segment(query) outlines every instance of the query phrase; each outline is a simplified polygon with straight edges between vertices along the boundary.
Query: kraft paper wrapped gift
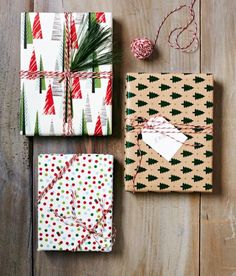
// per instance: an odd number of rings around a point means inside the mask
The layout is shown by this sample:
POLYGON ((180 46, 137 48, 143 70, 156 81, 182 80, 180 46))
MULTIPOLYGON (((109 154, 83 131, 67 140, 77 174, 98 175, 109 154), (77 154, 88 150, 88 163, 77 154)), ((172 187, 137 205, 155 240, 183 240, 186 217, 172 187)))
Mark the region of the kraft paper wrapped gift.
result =
POLYGON ((213 170, 212 166, 213 154, 213 78, 211 74, 166 74, 128 73, 127 78, 126 119, 125 152, 125 190, 135 192, 145 192, 149 191, 158 192, 167 192, 171 191, 182 192, 212 192, 212 174, 213 170))
MULTIPOLYGON (((24 135, 31 136, 39 135, 44 136, 79 135, 111 135, 112 129, 112 80, 110 76, 112 69, 112 64, 106 64, 94 67, 85 71, 92 73, 101 74, 100 77, 96 77, 70 76, 70 86, 66 77, 56 76, 50 77, 50 72, 65 72, 67 63, 66 58, 70 50, 70 57, 72 60, 76 52, 81 50, 80 47, 85 34, 88 30, 92 20, 96 21, 102 28, 108 28, 112 31, 112 17, 111 13, 98 12, 88 13, 27 13, 21 13, 21 77, 20 118, 20 133, 24 135), (35 75, 39 72, 43 72, 41 76, 35 75), (69 18, 66 25, 66 14, 69 18), (29 71, 31 74, 31 80, 29 77, 29 71)), ((109 42, 103 53, 112 51, 112 41, 109 42)), ((97 51, 92 54, 95 56, 97 51)))
POLYGON ((104 154, 84 154, 80 155, 74 154, 40 154, 38 158, 38 250, 87 251, 97 251, 108 252, 112 250, 113 238, 114 234, 112 228, 112 211, 113 189, 113 156, 104 154))

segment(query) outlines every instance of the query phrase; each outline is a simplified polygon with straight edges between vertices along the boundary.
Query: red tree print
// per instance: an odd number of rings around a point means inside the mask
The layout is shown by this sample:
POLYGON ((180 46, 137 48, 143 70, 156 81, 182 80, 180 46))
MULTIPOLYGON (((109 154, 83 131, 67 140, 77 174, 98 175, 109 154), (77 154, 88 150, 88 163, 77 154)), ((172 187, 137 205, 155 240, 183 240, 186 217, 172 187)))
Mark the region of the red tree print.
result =
POLYGON ((103 135, 101 121, 100 114, 97 119, 97 120, 94 132, 94 136, 102 136, 103 135))
POLYGON ((73 18, 71 26, 71 44, 72 48, 76 48, 77 50, 78 46, 78 40, 77 36, 75 22, 73 18))
POLYGON ((107 105, 111 105, 112 103, 112 82, 110 78, 107 86, 107 87, 105 99, 105 104, 107 105))
POLYGON ((55 115, 55 111, 54 102, 53 98, 51 85, 49 85, 45 100, 44 113, 44 115, 55 115))
POLYGON ((101 23, 105 23, 106 22, 105 13, 103 12, 97 12, 96 14, 96 18, 97 22, 101 23))
POLYGON ((75 99, 82 99, 82 95, 81 90, 79 77, 75 77, 77 78, 74 78, 72 86, 72 98, 75 99))
POLYGON ((32 34, 33 32, 33 38, 36 39, 41 39, 43 38, 42 33, 41 25, 40 20, 39 13, 36 13, 36 15, 34 19, 33 25, 33 29, 32 34))
POLYGON ((30 61, 29 67, 29 71, 33 71, 34 72, 38 70, 37 65, 36 59, 35 50, 33 50, 30 61))

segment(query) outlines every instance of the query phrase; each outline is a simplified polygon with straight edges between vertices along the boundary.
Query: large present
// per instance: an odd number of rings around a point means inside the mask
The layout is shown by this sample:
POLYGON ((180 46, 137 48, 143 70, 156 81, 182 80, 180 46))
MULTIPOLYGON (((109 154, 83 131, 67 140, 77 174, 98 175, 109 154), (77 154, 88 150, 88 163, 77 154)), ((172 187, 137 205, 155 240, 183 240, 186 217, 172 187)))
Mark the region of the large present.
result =
POLYGON ((113 189, 113 156, 104 154, 40 154, 38 158, 38 250, 94 251, 110 252, 112 249, 114 233, 112 227, 112 211, 113 189))
POLYGON ((97 12, 87 13, 21 13, 21 68, 20 129, 21 134, 29 136, 39 135, 43 136, 80 135, 110 135, 112 130, 112 13, 97 12))
POLYGON ((213 78, 211 74, 166 74, 128 73, 127 79, 126 120, 125 151, 125 187, 126 191, 141 192, 153 191, 156 192, 181 191, 191 192, 195 191, 204 192, 212 192, 213 130, 213 78))

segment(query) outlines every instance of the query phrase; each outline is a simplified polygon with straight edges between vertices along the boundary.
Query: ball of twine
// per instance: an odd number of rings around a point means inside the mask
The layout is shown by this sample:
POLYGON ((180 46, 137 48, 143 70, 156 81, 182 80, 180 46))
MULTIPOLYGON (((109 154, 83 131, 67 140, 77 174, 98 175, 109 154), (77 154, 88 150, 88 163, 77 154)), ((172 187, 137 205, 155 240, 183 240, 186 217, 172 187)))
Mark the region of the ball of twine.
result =
POLYGON ((142 60, 149 58, 152 54, 154 49, 154 45, 152 41, 147 38, 135 38, 131 43, 130 48, 131 46, 131 51, 136 58, 142 60))

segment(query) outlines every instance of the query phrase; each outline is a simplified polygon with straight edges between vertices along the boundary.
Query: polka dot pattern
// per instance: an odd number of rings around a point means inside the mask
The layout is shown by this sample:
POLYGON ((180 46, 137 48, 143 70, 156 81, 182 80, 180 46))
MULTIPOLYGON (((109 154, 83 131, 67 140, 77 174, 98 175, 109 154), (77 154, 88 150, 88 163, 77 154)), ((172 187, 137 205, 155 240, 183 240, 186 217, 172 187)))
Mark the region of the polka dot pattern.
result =
MULTIPOLYGON (((101 154, 81 154, 76 159, 63 175, 44 196, 40 201, 38 205, 38 250, 55 250, 78 251, 100 251, 109 252, 112 248, 112 212, 113 190, 113 156, 101 154)), ((40 195, 47 185, 52 181, 55 176, 66 164, 71 159, 73 155, 69 154, 41 154, 38 158, 38 195, 40 195)))

